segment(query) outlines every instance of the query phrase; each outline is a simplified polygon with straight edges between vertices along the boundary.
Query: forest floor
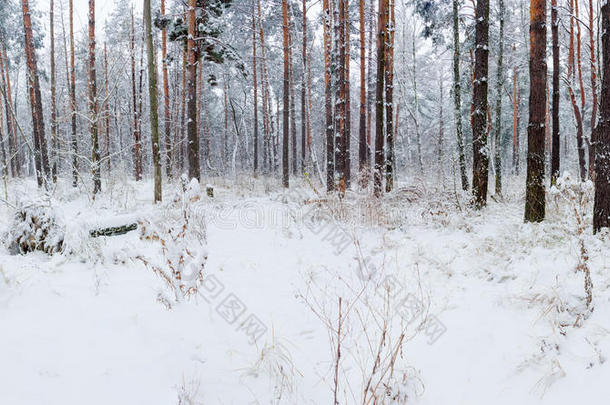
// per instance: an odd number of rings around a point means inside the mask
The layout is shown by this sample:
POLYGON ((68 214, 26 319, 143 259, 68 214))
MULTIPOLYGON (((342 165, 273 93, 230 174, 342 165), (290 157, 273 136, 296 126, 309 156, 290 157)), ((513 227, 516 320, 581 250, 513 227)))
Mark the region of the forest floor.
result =
POLYGON ((547 195, 547 220, 540 224, 523 224, 523 179, 508 178, 503 199, 493 198, 480 213, 468 208, 466 197, 449 185, 444 187, 415 182, 400 185, 380 202, 350 193, 341 201, 323 199, 307 183, 297 184, 286 194, 271 180, 208 180, 215 187, 215 198, 202 196, 192 201, 194 215, 205 216, 208 258, 199 292, 188 300, 173 303, 170 310, 156 299, 165 284, 137 256, 164 256, 160 244, 140 239, 139 230, 112 237, 88 238, 87 230, 142 219, 163 221, 177 186, 165 185, 163 205, 152 206, 152 183, 115 180, 93 201, 85 190, 60 183, 49 198, 38 194, 33 180, 9 182, 7 193, 10 203, 38 200, 54 206, 65 224, 64 253, 11 255, 7 245, 14 213, 10 206, 0 203, 0 366, 0 404, 331 404, 335 395, 339 404, 384 403, 410 403, 436 405, 605 403, 610 393, 610 302, 610 234, 591 235, 590 187, 571 195, 567 190, 547 195), (585 268, 589 268, 593 285, 591 306, 587 309, 584 285, 585 268))

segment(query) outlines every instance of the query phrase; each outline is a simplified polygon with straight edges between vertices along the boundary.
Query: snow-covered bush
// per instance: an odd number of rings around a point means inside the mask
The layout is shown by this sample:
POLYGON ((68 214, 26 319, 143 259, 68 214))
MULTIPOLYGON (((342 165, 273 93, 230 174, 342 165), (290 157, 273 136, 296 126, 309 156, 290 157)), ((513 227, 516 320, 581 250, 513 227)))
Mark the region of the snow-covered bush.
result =
POLYGON ((151 269, 164 281, 166 290, 159 293, 158 299, 170 309, 173 303, 181 302, 196 294, 204 278, 203 271, 207 260, 206 235, 206 226, 203 211, 197 204, 201 197, 201 193, 198 182, 194 179, 188 184, 184 176, 173 200, 165 208, 161 221, 143 220, 139 221, 140 236, 141 240, 157 244, 160 248, 159 254, 139 255, 135 257, 151 269))
POLYGON ((578 242, 579 254, 578 263, 575 270, 584 274, 584 288, 586 296, 586 306, 588 310, 592 310, 592 293, 593 287, 589 265, 589 253, 585 243, 584 235, 587 227, 589 208, 592 202, 594 190, 592 181, 581 182, 577 179, 572 178, 570 174, 565 172, 561 177, 557 179, 556 186, 552 187, 551 193, 554 197, 557 206, 564 202, 564 213, 565 218, 571 218, 576 223, 570 226, 569 232, 574 233, 578 242))
POLYGON ((64 242, 65 232, 65 225, 59 213, 51 206, 35 203, 37 204, 23 205, 16 210, 8 236, 8 243, 10 254, 23 254, 35 251, 42 251, 48 254, 52 254, 61 250, 64 242))

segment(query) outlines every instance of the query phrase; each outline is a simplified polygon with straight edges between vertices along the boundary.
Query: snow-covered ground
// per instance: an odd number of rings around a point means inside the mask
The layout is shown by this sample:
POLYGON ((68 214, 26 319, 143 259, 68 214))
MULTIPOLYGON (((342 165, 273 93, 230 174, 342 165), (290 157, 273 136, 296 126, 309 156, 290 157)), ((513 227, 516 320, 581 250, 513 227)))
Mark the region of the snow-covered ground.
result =
MULTIPOLYGON (((490 199, 488 207, 479 213, 468 208, 464 197, 452 190, 415 183, 401 186, 381 202, 350 194, 342 201, 324 201, 305 183, 284 194, 273 181, 264 180, 231 182, 214 179, 215 198, 204 196, 191 200, 191 215, 205 217, 208 257, 198 294, 167 306, 157 300, 164 283, 138 256, 164 260, 161 244, 141 239, 139 230, 113 237, 88 238, 88 229, 145 219, 158 224, 169 214, 177 185, 166 185, 163 206, 152 206, 152 184, 115 180, 94 202, 85 192, 60 183, 50 199, 38 195, 31 180, 8 184, 8 202, 38 200, 56 207, 66 226, 65 252, 50 256, 40 252, 10 256, 5 232, 0 249, 0 404, 332 404, 335 390, 340 404, 361 404, 369 376, 379 403, 452 404, 604 404, 610 394, 610 367, 605 361, 610 351, 610 235, 591 235, 590 216, 584 216, 586 231, 579 237, 575 213, 582 209, 562 192, 547 195, 547 220, 541 224, 523 224, 523 180, 510 178, 504 200, 490 199), (584 272, 575 270, 582 257, 580 239, 587 250, 593 288, 592 312, 585 307, 584 272), (337 335, 340 355, 337 368, 337 335)), ((10 231, 14 209, 0 202, 0 228, 10 231)))

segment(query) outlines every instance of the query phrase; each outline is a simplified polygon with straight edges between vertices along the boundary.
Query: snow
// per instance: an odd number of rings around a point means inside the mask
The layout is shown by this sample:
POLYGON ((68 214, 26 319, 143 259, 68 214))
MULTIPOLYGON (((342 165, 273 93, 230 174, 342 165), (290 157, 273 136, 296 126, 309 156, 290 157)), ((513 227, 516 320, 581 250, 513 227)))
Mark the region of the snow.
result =
MULTIPOLYGON (((492 201, 481 213, 468 208, 465 196, 432 184, 401 184, 380 203, 348 192, 345 201, 316 204, 317 195, 306 185, 293 180, 294 188, 285 193, 270 180, 238 181, 237 186, 214 178, 205 181, 214 186, 215 198, 208 198, 197 182, 164 185, 164 204, 152 205, 152 182, 117 182, 92 201, 85 190, 72 190, 68 184, 59 184, 52 198, 66 225, 65 253, 10 255, 3 235, 0 254, 0 402, 8 404, 138 404, 142 403, 263 404, 320 404, 333 402, 338 298, 342 298, 343 334, 338 396, 341 404, 359 403, 364 380, 372 368, 381 318, 388 321, 389 348, 405 332, 393 377, 385 381, 391 394, 415 404, 549 404, 598 403, 610 393, 607 357, 610 350, 610 278, 607 234, 590 235, 590 198, 574 205, 579 195, 569 175, 562 176, 559 186, 547 194, 547 218, 542 224, 523 224, 523 178, 506 180, 504 200, 492 201), (98 224, 116 225, 135 219, 164 224, 167 219, 180 217, 186 199, 189 215, 204 219, 205 247, 193 249, 207 253, 203 282, 196 295, 167 308, 156 300, 165 283, 135 256, 144 255, 158 261, 164 257, 161 247, 140 238, 140 230, 113 237, 87 238, 87 229, 98 224), (593 311, 586 311, 583 272, 577 272, 581 239, 587 248, 593 288, 593 311), (588 228, 580 234, 573 212, 582 212, 588 228)), ((36 182, 23 180, 10 183, 8 196, 36 195, 36 182)), ((0 210, 0 230, 9 231, 13 210, 2 203, 0 210)), ((582 189, 585 196, 592 194, 590 184, 582 189)), ((189 235, 189 247, 198 238, 189 235)))

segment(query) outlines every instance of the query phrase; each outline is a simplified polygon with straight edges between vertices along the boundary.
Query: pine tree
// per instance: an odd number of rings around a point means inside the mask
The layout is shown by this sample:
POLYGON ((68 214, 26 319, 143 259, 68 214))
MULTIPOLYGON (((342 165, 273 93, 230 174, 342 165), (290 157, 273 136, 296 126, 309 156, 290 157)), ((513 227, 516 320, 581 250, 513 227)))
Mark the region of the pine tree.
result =
POLYGON ((530 5, 531 10, 530 31, 530 88, 527 161, 525 216, 525 222, 541 222, 545 216, 545 187, 544 183, 545 171, 545 124, 546 84, 547 67, 546 62, 546 0, 531 0, 530 5))
MULTIPOLYGON (((169 82, 167 54, 167 30, 164 24, 162 28, 162 69, 163 85, 164 107, 164 119, 165 141, 166 174, 168 178, 172 178, 172 152, 171 131, 170 103, 169 86, 169 82)), ((166 0, 161 0, 161 18, 165 18, 165 12, 166 14, 165 6, 166 0)))
POLYGON ((101 175, 98 128, 98 112, 97 89, 96 64, 96 50, 95 27, 95 0, 89 0, 89 47, 88 70, 89 89, 88 93, 90 129, 92 146, 92 158, 91 162, 94 186, 93 191, 94 196, 101 191, 101 175))
POLYGON ((327 176, 326 180, 327 192, 331 192, 335 190, 334 174, 335 170, 334 153, 335 149, 334 138, 334 128, 332 84, 331 75, 331 57, 332 47, 331 30, 332 24, 331 15, 330 0, 323 0, 323 21, 324 69, 325 116, 326 150, 326 172, 327 176))
POLYGON ((461 184, 463 190, 468 190, 468 180, 466 172, 466 166, 464 149, 464 145, 462 125, 462 118, 460 72, 460 50, 459 27, 458 0, 453 0, 453 72, 454 110, 454 114, 456 133, 461 184))
POLYGON ((488 54, 489 38, 488 34, 489 24, 489 0, 477 0, 475 15, 476 26, 475 31, 475 64, 474 71, 472 124, 473 136, 473 195, 475 208, 481 208, 485 206, 487 201, 489 155, 487 134, 488 112, 487 94, 488 90, 488 54))
POLYGON ((374 193, 376 197, 380 197, 382 193, 383 172, 385 159, 384 152, 384 142, 385 138, 384 125, 384 112, 385 106, 384 101, 386 64, 385 57, 386 53, 385 50, 387 37, 386 32, 388 17, 388 0, 379 0, 377 42, 377 74, 376 97, 376 114, 375 148, 374 161, 375 165, 374 170, 374 193))
POLYGON ((34 143, 34 152, 36 171, 38 186, 42 186, 45 181, 49 179, 50 174, 44 123, 44 118, 37 63, 37 59, 34 47, 34 42, 29 4, 29 0, 22 0, 22 5, 25 39, 25 47, 27 63, 29 96, 32 116, 32 123, 34 143))
POLYGON ((50 69, 51 79, 50 77, 51 85, 51 121, 52 143, 52 179, 55 184, 57 180, 58 149, 57 118, 56 95, 56 85, 55 46, 54 23, 54 0, 50 0, 50 16, 49 20, 50 24, 50 69))
POLYGON ((596 143, 595 168, 596 175, 595 182, 595 191, 593 215, 593 229, 594 233, 604 228, 610 227, 610 7, 607 2, 603 2, 601 9, 602 29, 602 56, 603 62, 600 113, 600 117, 596 131, 597 135, 595 142, 596 143))
POLYGON ((78 148, 77 125, 76 83, 75 66, 75 52, 74 29, 74 15, 73 0, 69 0, 69 14, 70 36, 70 84, 69 82, 70 92, 71 128, 72 165, 73 188, 77 186, 79 173, 78 162, 78 148))
POLYGON ((151 17, 151 7, 150 0, 144 0, 143 10, 146 36, 148 67, 149 89, 150 119, 151 130, 152 152, 154 176, 154 203, 162 201, 161 156, 160 152, 159 131, 158 106, 157 91, 157 78, 156 55, 153 40, 151 17))
POLYGON ((283 65, 283 128, 282 161, 282 183, 284 188, 289 188, 289 115, 290 103, 289 99, 290 95, 290 81, 289 32, 288 5, 287 0, 282 0, 283 34, 283 56, 284 60, 283 65))
POLYGON ((189 178, 195 178, 200 181, 199 143, 197 127, 198 120, 197 103, 197 85, 196 87, 198 51, 195 40, 197 36, 196 15, 197 0, 189 0, 187 17, 188 21, 187 52, 188 67, 187 72, 187 126, 188 148, 189 178))
MULTIPOLYGON (((557 4, 557 0, 551 0, 551 19, 552 41, 553 74, 552 79, 553 88, 552 93, 552 140, 551 163, 551 183, 555 184, 556 180, 559 175, 560 165, 560 149, 559 106, 560 100, 559 75, 560 71, 559 48, 559 26, 557 4)), ((593 78, 595 74, 593 70, 593 78)), ((593 108, 596 108, 595 103, 593 108)))

